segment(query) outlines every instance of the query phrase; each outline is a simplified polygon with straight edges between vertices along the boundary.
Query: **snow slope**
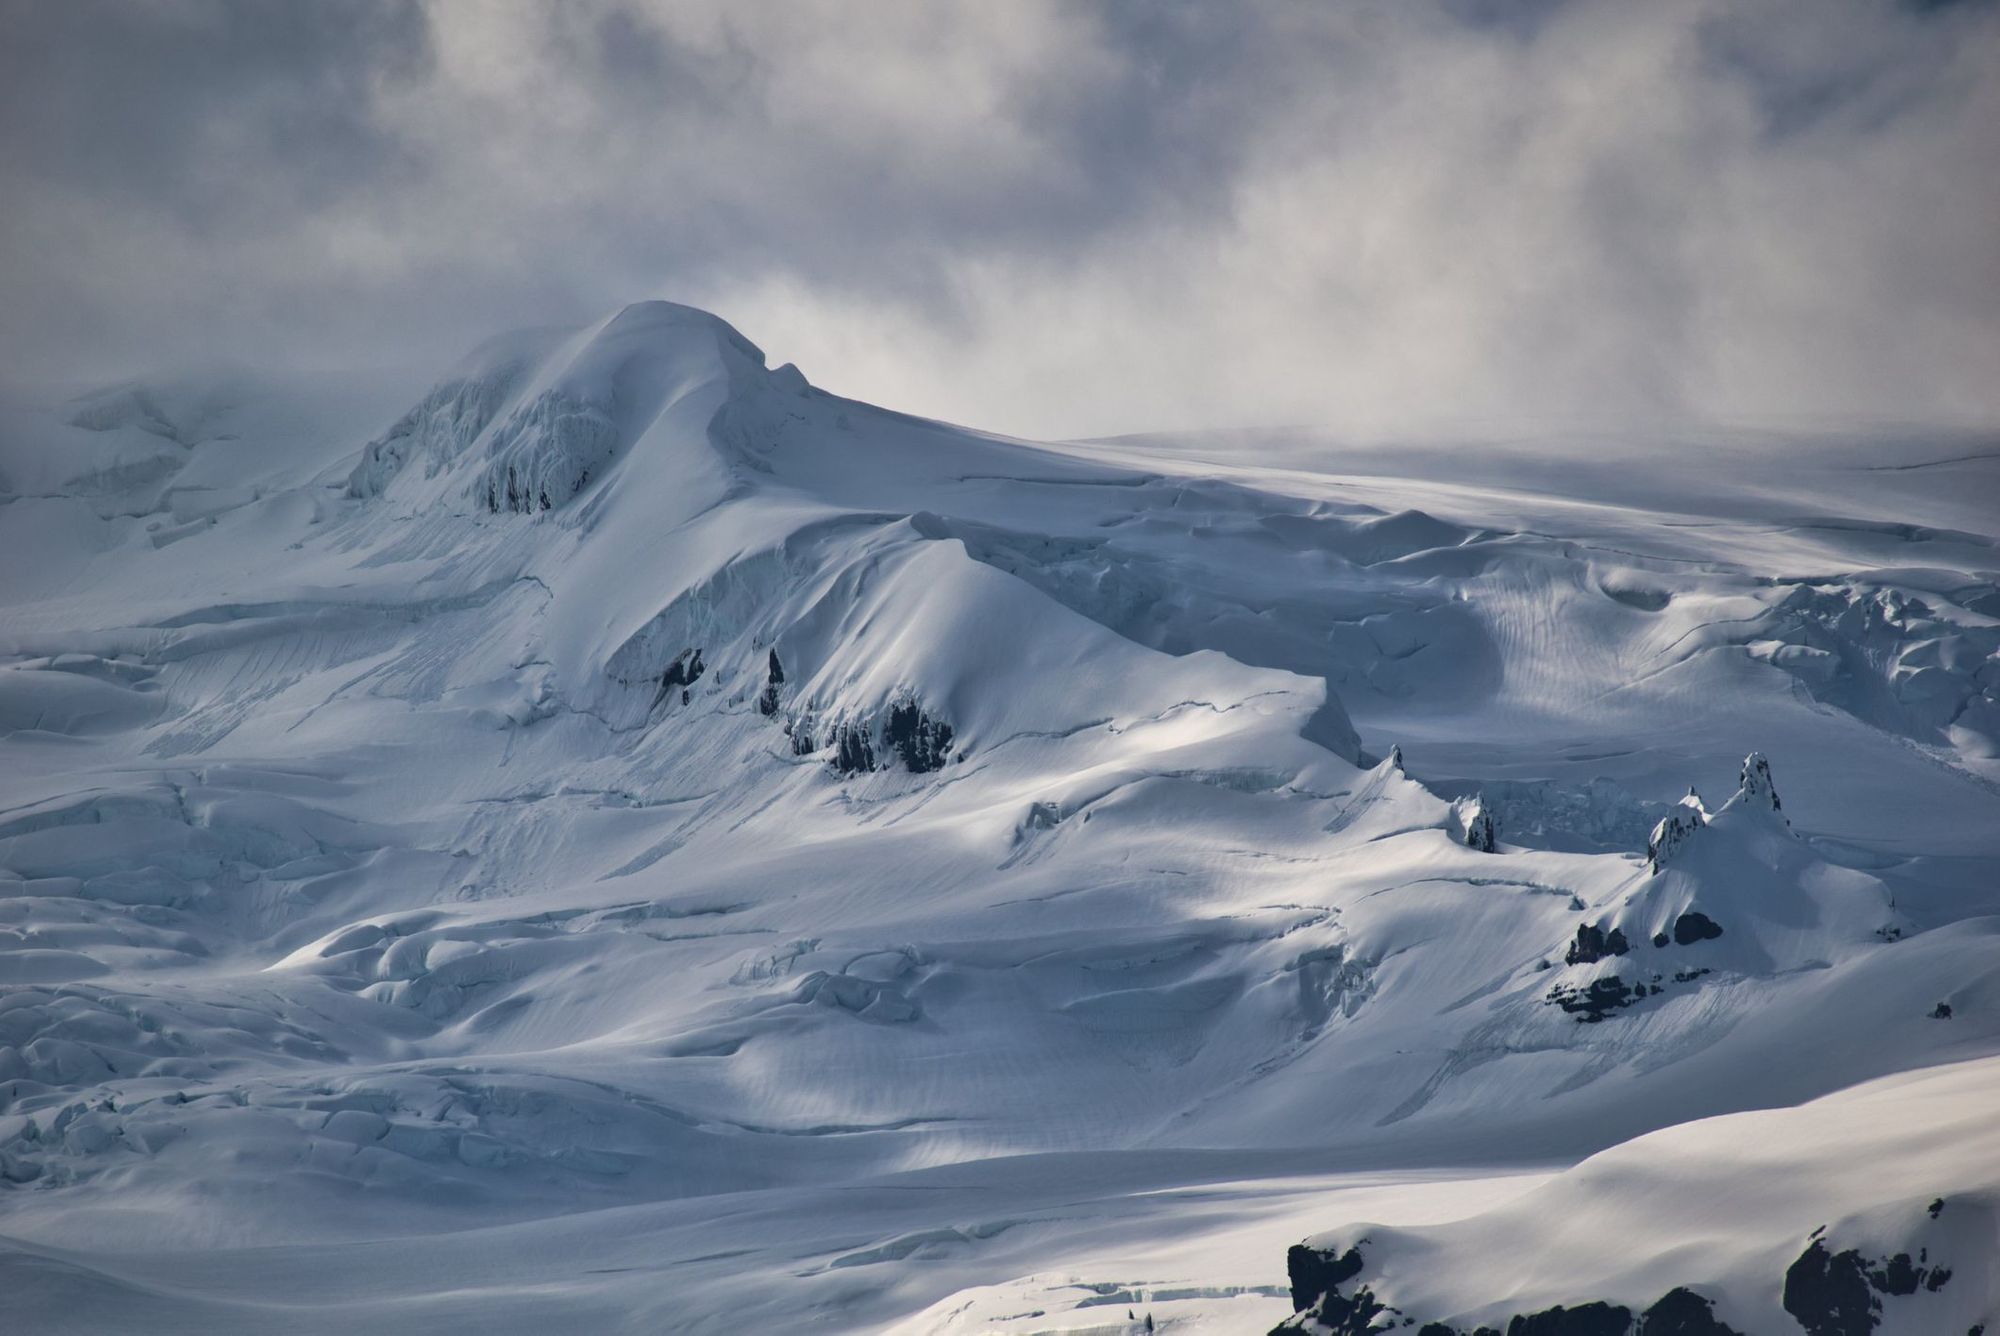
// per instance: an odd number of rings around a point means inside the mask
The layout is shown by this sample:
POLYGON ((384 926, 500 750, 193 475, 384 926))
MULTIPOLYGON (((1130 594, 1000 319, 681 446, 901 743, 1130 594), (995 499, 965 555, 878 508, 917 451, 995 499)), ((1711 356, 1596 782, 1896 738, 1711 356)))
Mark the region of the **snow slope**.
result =
MULTIPOLYGON (((1363 1269, 1387 1268, 1373 1301, 1450 1330, 1506 1329, 1520 1313, 1612 1309, 1585 1319, 1617 1332, 1645 1309, 1652 1325, 1680 1331, 1964 1332, 1990 1320, 2000 1303, 2000 1144, 2000 1064, 1986 1059, 1884 1078, 1798 1107, 1738 1114, 1683 1124, 1624 1143, 1489 1211, 1422 1231, 1356 1225, 1298 1250, 1293 1271, 1320 1297, 1314 1261, 1357 1253, 1363 1269), (1672 1326, 1664 1314, 1675 1311, 1719 1326, 1672 1326), (1632 1245, 1664 1235, 1677 1241, 1671 1250, 1632 1245)), ((1336 1314, 1370 1282, 1350 1279, 1334 1290, 1336 1314)), ((1295 1329, 1326 1329, 1325 1313, 1308 1314, 1295 1329)))
MULTIPOLYGON (((381 1319, 444 1329, 1084 1330, 1097 1320, 1262 1331, 1291 1313, 1284 1248, 1347 1217, 1418 1226, 1491 1207, 1605 1147, 1701 1118, 1678 1154, 1737 1154, 1758 1125, 1716 1116, 1796 1104, 1887 1077, 1892 1095, 1808 1105, 1815 1129, 1921 1098, 1895 1074, 2000 1054, 2000 508, 1993 443, 1702 441, 1594 467, 1582 442, 1343 451, 1310 438, 1252 451, 1227 438, 1030 445, 827 396, 704 312, 645 302, 584 330, 527 331, 485 344, 426 393, 334 382, 134 385, 0 417, 0 1270, 33 1330, 96 1330, 125 1319, 207 1330, 334 1330, 381 1319), (1647 843, 1679 811, 1683 830, 1655 860, 1647 843)), ((1727 1245, 1689 1252, 1685 1211, 1617 1259, 1537 1280, 1533 1298, 1638 1300, 1672 1254, 1734 1305, 1796 1222, 1745 1211, 1727 1245)), ((1884 1144, 1962 1199, 1991 1202, 1978 1149, 1884 1144)), ((1515 1296, 1381 1279, 1426 1315, 1497 1313, 1515 1296)), ((1841 1219, 1873 1207, 1877 1176, 1829 1173, 1812 1209, 1841 1219)), ((1629 1213, 1590 1161, 1537 1191, 1629 1213)), ((1412 1240, 1478 1255, 1492 1236, 1471 1225, 1412 1240)))

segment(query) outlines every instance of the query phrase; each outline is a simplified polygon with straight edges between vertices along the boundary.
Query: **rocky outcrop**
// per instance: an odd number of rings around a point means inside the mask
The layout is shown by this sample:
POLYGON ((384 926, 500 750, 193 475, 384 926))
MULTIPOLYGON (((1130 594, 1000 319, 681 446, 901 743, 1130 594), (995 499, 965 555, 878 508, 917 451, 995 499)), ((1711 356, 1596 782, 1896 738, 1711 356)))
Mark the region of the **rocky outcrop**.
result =
POLYGON ((1699 911, 1691 910, 1678 915, 1672 929, 1672 940, 1676 945, 1685 946, 1721 937, 1724 931, 1715 921, 1699 911))
POLYGON ((1712 1301, 1685 1287, 1674 1289, 1660 1299, 1641 1316, 1636 1336, 1745 1336, 1736 1329, 1714 1317, 1712 1301))
POLYGON ((1338 1288, 1361 1273, 1364 1263, 1358 1248, 1351 1247, 1342 1252, 1316 1250, 1302 1244, 1289 1249, 1287 1261, 1295 1317, 1274 1330, 1272 1334, 1309 1331, 1342 1336, 1364 1336, 1377 1329, 1376 1318, 1397 1312, 1380 1303, 1366 1286, 1357 1287, 1351 1295, 1343 1295, 1338 1288))
POLYGON ((1782 804, 1776 792, 1767 758, 1762 753, 1754 752, 1746 756, 1741 769, 1738 794, 1735 801, 1744 806, 1762 810, 1781 811, 1782 804))
MULTIPOLYGON (((1399 1310, 1379 1298, 1364 1278, 1366 1238, 1353 1245, 1294 1245, 1286 1255, 1294 1316, 1273 1331, 1350 1335, 1409 1329, 1425 1336, 1745 1336, 1715 1315, 1713 1301, 1690 1287, 1676 1286, 1639 1314, 1612 1298, 1590 1299, 1512 1315, 1502 1327, 1462 1328, 1399 1310)), ((1836 1251, 1828 1242, 1818 1229, 1782 1278, 1782 1307, 1806 1336, 1871 1336, 1883 1323, 1887 1303, 1945 1289, 1953 1281, 1953 1268, 1931 1259, 1931 1246, 1871 1258, 1856 1247, 1836 1251)), ((1920 1227, 1938 1219, 1948 1205, 1942 1197, 1928 1203, 1920 1227)))
MULTIPOLYGON (((1664 869, 1699 831, 1714 819, 1692 787, 1678 807, 1655 825, 1648 842, 1647 856, 1650 872, 1657 873, 1664 869)), ((1746 756, 1740 772, 1738 789, 1715 815, 1730 811, 1766 813, 1776 817, 1779 823, 1788 826, 1773 780, 1769 763, 1762 753, 1753 752, 1746 756)))
POLYGON ((825 745, 833 752, 830 760, 833 768, 844 774, 862 773, 876 769, 875 755, 869 732, 865 726, 852 722, 844 722, 834 726, 825 745))
POLYGON ((1607 932, 1594 925, 1580 924, 1576 936, 1565 953, 1565 964, 1572 965, 1595 963, 1608 958, 1622 956, 1628 953, 1630 945, 1622 930, 1615 927, 1607 932))
POLYGON ((883 728, 883 741, 913 774, 938 770, 949 760, 953 731, 948 723, 927 714, 914 702, 904 701, 891 706, 883 728))
POLYGON ((675 657, 661 674, 657 693, 651 706, 654 710, 678 691, 681 703, 686 704, 691 700, 691 685, 702 676, 706 668, 700 648, 688 648, 675 657))
POLYGON ((1536 1313, 1514 1316, 1509 1323, 1506 1336, 1628 1336, 1633 1316, 1629 1307, 1596 1301, 1573 1308, 1560 1305, 1536 1313))
POLYGON ((1358 1249, 1351 1247, 1342 1253, 1314 1249, 1304 1244, 1295 1244, 1288 1250, 1287 1267, 1294 1312, 1306 1311, 1363 1270, 1363 1259, 1358 1249))
POLYGON ((1581 987, 1560 984, 1551 989, 1545 1000, 1584 1023, 1593 1024, 1605 1020, 1612 1012, 1631 1005, 1659 988, 1642 982, 1628 985, 1620 976, 1612 975, 1596 979, 1581 987))
POLYGON ((1869 1336, 1879 1324, 1883 1313, 1883 1297, 1908 1297, 1923 1289, 1934 1293, 1948 1284, 1953 1273, 1947 1267, 1922 1265, 1906 1252, 1875 1260, 1867 1259, 1858 1249, 1830 1252, 1822 1238, 1816 1236, 1785 1273, 1783 1307, 1810 1336, 1869 1336))
MULTIPOLYGON (((794 754, 803 756, 826 750, 830 767, 843 774, 859 774, 884 769, 898 762, 911 773, 935 772, 956 757, 951 750, 955 732, 948 722, 928 712, 918 701, 905 699, 892 702, 877 721, 864 718, 843 719, 822 727, 810 712, 795 716, 785 723, 794 754)), ((776 711, 775 685, 767 680, 766 692, 772 694, 772 711, 776 711)))
POLYGON ((1691 790, 1683 802, 1655 825, 1648 839, 1646 854, 1650 872, 1657 873, 1670 863, 1678 852, 1706 823, 1706 814, 1697 795, 1691 790))
POLYGON ((1491 853, 1496 852, 1497 840, 1497 831, 1495 819, 1491 812, 1482 804, 1474 809, 1465 826, 1465 846, 1480 852, 1491 853))
MULTIPOLYGON (((1270 1334, 1315 1333, 1319 1336, 1366 1336, 1392 1330, 1414 1330, 1416 1336, 1503 1336, 1503 1329, 1490 1326, 1463 1328, 1405 1313, 1381 1301, 1365 1283, 1344 1294, 1342 1288, 1358 1278, 1366 1266, 1359 1246, 1324 1249, 1298 1244, 1289 1249, 1287 1261, 1294 1315, 1270 1334)), ((1712 1301, 1685 1287, 1674 1287, 1635 1318, 1632 1308, 1602 1299, 1514 1314, 1505 1324, 1504 1336, 1668 1336, 1745 1336, 1714 1316, 1712 1301)))
MULTIPOLYGON (((1558 983, 1546 994, 1545 1001, 1584 1023, 1596 1023, 1640 1000, 1664 992, 1659 972, 1649 979, 1628 983, 1617 975, 1604 976, 1581 983, 1558 983)), ((1563 958, 1567 966, 1591 965, 1630 954, 1631 943, 1621 929, 1614 927, 1607 930, 1591 924, 1580 924, 1563 958)), ((1678 915, 1670 932, 1660 932, 1651 939, 1653 948, 1664 948, 1671 944, 1686 946, 1723 936, 1723 929, 1704 913, 1691 910, 1678 915)), ((1689 983, 1711 971, 1702 967, 1677 970, 1672 977, 1674 983, 1689 983)))
POLYGON ((779 707, 779 688, 786 682, 782 664, 776 651, 769 650, 765 685, 757 699, 758 712, 767 717, 775 716, 779 707))

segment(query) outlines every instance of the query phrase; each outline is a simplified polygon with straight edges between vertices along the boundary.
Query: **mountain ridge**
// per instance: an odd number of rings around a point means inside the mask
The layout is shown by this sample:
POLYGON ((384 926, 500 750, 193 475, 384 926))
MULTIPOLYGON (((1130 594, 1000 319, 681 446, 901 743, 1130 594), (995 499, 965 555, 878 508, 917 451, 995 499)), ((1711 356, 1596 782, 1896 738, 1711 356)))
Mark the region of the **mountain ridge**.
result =
POLYGON ((87 1329, 139 1294, 192 1323, 246 1331, 301 1270, 326 1273, 303 1329, 335 1330, 365 1313, 470 1330, 639 1313, 694 1331, 824 1318, 839 1329, 992 1330, 990 1303, 1071 1313, 1093 1293, 1054 1282, 1126 1232, 1184 1268, 1162 1318, 1269 1326, 1284 1317, 1283 1244, 1325 1230, 1375 1173, 1414 1211, 1452 1165, 1465 1203, 1665 1127, 1802 1102, 1925 1065, 1984 1060, 2000 1035, 1991 728, 2000 604, 1988 543, 1898 490, 1877 494, 1832 463, 1803 476, 1861 520, 1786 527, 1730 490, 1766 465, 1715 472, 1713 514, 1465 485, 1451 475, 1211 463, 1099 445, 1018 443, 825 395, 706 313, 646 302, 589 327, 492 341, 415 400, 216 391, 191 445, 159 434, 152 411, 86 426, 23 408, 0 437, 0 475, 35 481, 0 507, 0 747, 0 961, 0 1265, 48 1330, 87 1329), (1735 777, 1740 793, 1649 864, 1648 833, 1682 790, 1735 777), (521 1308, 470 1259, 486 1229, 545 1296, 521 1308), (1237 1262, 1175 1254, 1173 1240, 1254 1222, 1261 1242, 1237 1262), (694 1219, 702 1201, 744 1211, 728 1265, 694 1219), (918 1204, 902 1176, 985 1185, 918 1204), (660 1256, 614 1274, 605 1259, 651 1238, 660 1256), (206 1236, 179 1238, 164 1223, 199 1210, 206 1236))

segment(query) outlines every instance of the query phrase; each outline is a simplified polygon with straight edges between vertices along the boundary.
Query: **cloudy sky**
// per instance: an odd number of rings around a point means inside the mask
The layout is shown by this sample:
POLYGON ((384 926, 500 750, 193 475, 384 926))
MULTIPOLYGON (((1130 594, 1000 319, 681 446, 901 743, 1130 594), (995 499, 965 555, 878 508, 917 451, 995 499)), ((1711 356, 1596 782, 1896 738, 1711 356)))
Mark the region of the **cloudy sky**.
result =
POLYGON ((643 296, 708 306, 823 386, 906 409, 1028 435, 1070 435, 1282 420, 1369 432, 1461 422, 2000 421, 2000 6, 1855 0, 1408 0, 1314 4, 503 3, 492 0, 225 3, 221 0, 0 0, 0 373, 11 380, 97 378, 206 361, 445 366, 486 333, 526 324, 581 321, 643 296))

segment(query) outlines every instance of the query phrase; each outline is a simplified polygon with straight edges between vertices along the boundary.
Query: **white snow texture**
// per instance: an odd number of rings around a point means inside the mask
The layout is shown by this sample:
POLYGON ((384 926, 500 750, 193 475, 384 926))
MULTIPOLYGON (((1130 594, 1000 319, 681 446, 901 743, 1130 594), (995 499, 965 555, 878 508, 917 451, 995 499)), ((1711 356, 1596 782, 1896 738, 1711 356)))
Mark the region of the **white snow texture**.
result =
POLYGON ((16 1332, 1080 1331, 1335 1331, 1360 1288, 1395 1321, 1461 1333, 1593 1303, 1639 1315, 1678 1287, 1736 1332, 2000 1332, 2000 452, 1991 441, 1779 437, 1345 445, 1304 433, 1027 444, 823 394, 708 313, 645 302, 588 329, 531 331, 490 341, 431 388, 248 376, 131 385, 0 414, 0 1325, 16 1332), (1920 1279, 1863 1280, 1861 1326, 1811 1325, 1786 1271, 1819 1244, 1872 1265, 1905 1252, 1920 1279), (1288 1247, 1364 1268, 1294 1297, 1288 1247))

